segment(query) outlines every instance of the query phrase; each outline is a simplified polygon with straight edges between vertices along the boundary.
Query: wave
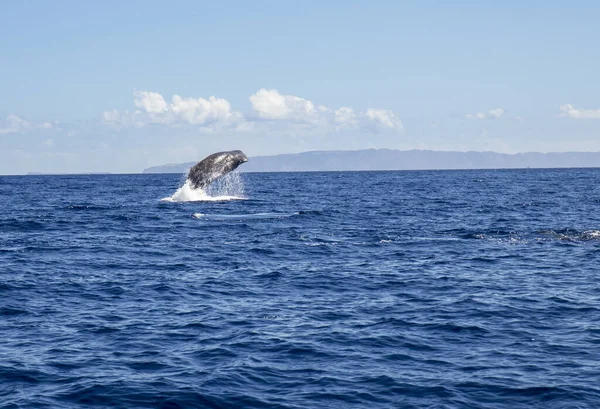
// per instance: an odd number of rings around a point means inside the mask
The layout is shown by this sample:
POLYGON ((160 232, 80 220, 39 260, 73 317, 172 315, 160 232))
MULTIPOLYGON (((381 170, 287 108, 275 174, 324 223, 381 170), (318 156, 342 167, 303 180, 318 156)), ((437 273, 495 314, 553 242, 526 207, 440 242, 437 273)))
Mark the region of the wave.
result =
POLYGON ((206 201, 218 201, 247 200, 244 190, 244 184, 239 172, 231 172, 212 184, 206 189, 194 189, 187 178, 184 183, 172 196, 161 199, 164 202, 183 202, 206 201))

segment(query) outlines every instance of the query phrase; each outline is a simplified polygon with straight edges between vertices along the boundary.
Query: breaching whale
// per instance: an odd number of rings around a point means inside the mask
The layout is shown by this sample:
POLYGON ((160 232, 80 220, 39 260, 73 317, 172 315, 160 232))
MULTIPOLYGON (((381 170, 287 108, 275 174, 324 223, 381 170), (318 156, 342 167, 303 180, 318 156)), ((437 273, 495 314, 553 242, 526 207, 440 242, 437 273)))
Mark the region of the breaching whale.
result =
POLYGON ((214 153, 205 158, 192 167, 188 172, 187 177, 193 189, 203 189, 220 177, 234 170, 240 165, 248 161, 247 157, 241 150, 234 150, 232 151, 227 151, 214 153))

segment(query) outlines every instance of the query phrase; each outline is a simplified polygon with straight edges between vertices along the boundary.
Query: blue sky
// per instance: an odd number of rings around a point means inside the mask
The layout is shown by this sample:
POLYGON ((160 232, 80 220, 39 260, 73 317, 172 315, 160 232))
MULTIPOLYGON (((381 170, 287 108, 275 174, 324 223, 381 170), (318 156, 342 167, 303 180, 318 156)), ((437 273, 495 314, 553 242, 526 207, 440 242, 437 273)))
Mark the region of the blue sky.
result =
POLYGON ((529 151, 600 151, 600 27, 600 2, 518 1, 492 2, 470 1, 243 1, 200 2, 116 1, 56 1, 3 2, 0 14, 0 173, 106 171, 135 173, 150 165, 197 160, 216 150, 240 148, 250 155, 296 152, 308 150, 376 148, 454 150, 490 150, 509 153, 529 151))

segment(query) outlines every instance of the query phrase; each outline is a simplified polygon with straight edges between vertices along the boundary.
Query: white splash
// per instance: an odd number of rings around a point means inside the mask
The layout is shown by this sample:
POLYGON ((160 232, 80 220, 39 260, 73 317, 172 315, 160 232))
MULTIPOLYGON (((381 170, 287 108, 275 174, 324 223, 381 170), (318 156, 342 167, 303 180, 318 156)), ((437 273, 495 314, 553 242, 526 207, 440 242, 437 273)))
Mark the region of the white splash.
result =
POLYGON ((197 219, 216 221, 237 221, 254 220, 275 219, 279 219, 291 217, 296 216, 300 214, 299 212, 287 213, 271 212, 273 213, 261 213, 239 214, 211 214, 195 213, 191 216, 197 219))
POLYGON ((594 239, 600 239, 600 231, 598 230, 587 230, 589 231, 585 231, 581 234, 585 237, 583 238, 594 239))
POLYGON ((242 200, 247 199, 244 192, 244 184, 239 172, 231 172, 213 183, 206 189, 194 189, 191 185, 188 179, 172 196, 161 199, 161 201, 168 202, 210 201, 219 201, 242 200))

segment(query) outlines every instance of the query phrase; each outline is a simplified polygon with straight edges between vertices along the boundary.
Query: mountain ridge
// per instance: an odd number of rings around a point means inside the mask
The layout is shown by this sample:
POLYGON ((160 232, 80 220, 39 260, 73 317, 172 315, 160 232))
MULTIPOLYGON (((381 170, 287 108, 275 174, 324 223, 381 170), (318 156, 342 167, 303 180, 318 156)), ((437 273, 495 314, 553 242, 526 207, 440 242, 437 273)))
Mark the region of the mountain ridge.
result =
MULTIPOLYGON (((254 156, 239 169, 244 172, 326 171, 396 170, 492 169, 509 168, 561 168, 584 167, 600 167, 600 152, 554 152, 546 153, 532 152, 509 154, 486 151, 469 151, 465 152, 453 151, 373 149, 357 150, 311 151, 297 153, 254 156)), ((184 173, 197 162, 174 163, 145 168, 142 173, 184 173)))

